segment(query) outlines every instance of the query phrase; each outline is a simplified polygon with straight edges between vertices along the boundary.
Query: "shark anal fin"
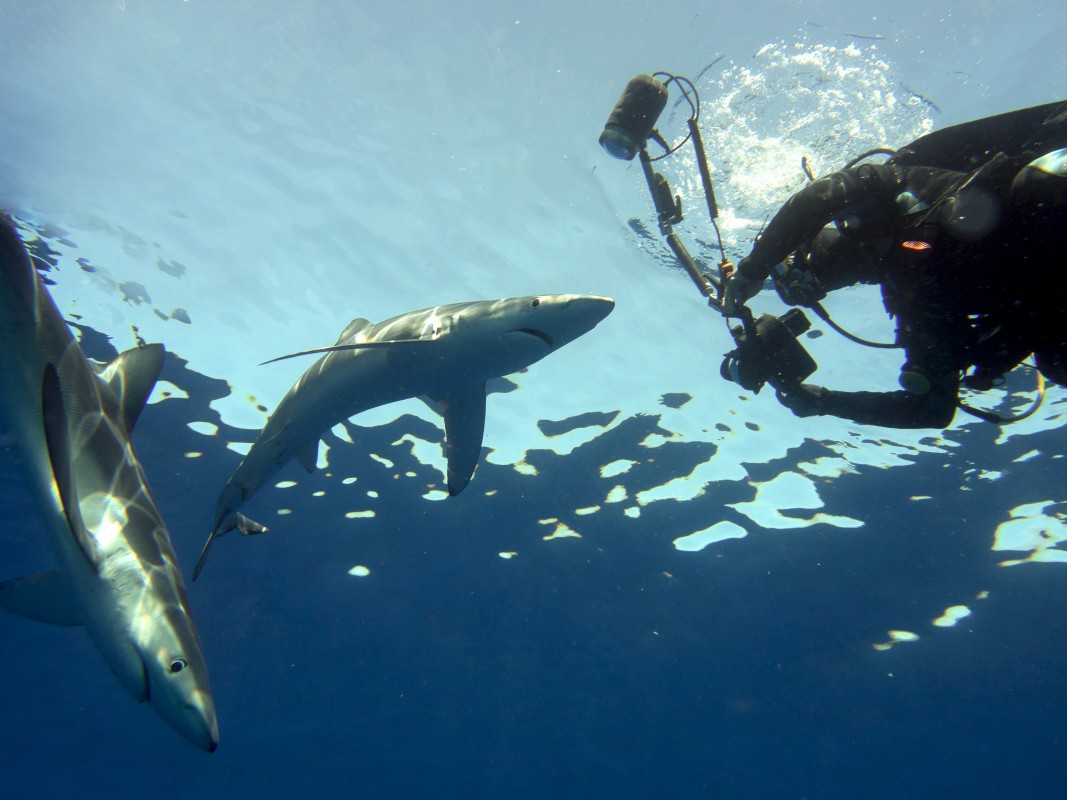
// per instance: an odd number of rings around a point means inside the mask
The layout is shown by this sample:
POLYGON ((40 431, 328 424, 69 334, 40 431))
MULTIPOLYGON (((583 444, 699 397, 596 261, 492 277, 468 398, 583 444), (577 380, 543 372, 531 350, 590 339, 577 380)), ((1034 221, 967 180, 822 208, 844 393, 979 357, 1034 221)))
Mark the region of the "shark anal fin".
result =
MULTIPOLYGON (((506 377, 501 376, 490 379, 486 385, 486 395, 497 393, 505 394, 515 391, 519 388, 515 382, 506 377)), ((524 373, 526 370, 522 370, 524 373)))
POLYGON ((68 579, 62 571, 55 570, 30 575, 0 583, 0 604, 11 612, 33 620, 61 626, 77 626, 83 623, 81 610, 68 579))
POLYGON ((97 569, 92 554, 94 550, 91 539, 83 524, 80 509, 74 488, 72 454, 66 408, 58 374, 54 364, 48 363, 45 368, 42 384, 42 418, 47 448, 58 495, 72 536, 86 560, 97 569))
POLYGON ((294 453, 294 457, 304 468, 309 474, 313 474, 317 468, 319 444, 319 439, 315 438, 309 443, 294 453))
POLYGON ((127 432, 132 430, 148 399, 161 371, 164 357, 164 347, 160 344, 150 344, 124 351, 102 368, 99 372, 99 377, 106 382, 118 400, 127 432))
POLYGON ((458 495, 469 482, 480 459, 486 412, 486 390, 484 384, 472 384, 467 386, 453 388, 444 393, 433 394, 430 399, 439 407, 445 422, 446 454, 448 465, 448 486, 450 496, 458 495))

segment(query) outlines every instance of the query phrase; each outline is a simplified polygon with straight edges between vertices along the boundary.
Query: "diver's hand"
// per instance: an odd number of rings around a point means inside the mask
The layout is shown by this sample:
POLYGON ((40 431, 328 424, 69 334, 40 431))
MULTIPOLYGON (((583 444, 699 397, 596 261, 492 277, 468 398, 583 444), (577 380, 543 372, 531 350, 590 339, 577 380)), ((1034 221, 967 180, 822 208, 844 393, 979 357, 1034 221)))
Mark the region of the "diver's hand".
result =
POLYGON ((728 317, 735 317, 739 315, 746 302, 758 293, 762 287, 763 280, 756 281, 746 277, 740 268, 746 263, 743 259, 741 263, 736 269, 732 264, 724 264, 723 271, 725 282, 722 300, 722 313, 728 317))
POLYGON ((786 390, 778 389, 776 395, 779 402, 784 406, 792 411, 796 416, 804 418, 817 415, 822 415, 826 413, 824 406, 826 391, 823 387, 810 384, 801 384, 786 390))

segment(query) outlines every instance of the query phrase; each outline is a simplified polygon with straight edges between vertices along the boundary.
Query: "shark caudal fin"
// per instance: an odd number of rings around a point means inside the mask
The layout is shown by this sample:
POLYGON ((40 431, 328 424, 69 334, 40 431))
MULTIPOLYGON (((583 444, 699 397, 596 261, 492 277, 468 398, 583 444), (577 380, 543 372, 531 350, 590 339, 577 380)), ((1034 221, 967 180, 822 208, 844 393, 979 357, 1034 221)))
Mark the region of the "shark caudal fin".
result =
POLYGON ((194 567, 191 579, 195 582, 202 570, 208 553, 215 540, 231 530, 238 530, 244 535, 253 535, 267 532, 269 528, 236 512, 229 512, 222 517, 210 534, 194 567))

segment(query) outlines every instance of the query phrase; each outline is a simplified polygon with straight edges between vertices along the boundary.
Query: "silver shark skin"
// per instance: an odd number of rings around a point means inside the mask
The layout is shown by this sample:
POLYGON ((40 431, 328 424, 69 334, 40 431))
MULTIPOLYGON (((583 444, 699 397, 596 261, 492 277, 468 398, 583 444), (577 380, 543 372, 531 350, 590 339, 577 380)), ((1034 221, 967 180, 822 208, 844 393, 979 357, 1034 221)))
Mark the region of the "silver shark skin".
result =
POLYGON ((191 618, 181 575, 167 531, 152 498, 130 440, 130 432, 158 376, 163 357, 162 346, 146 346, 127 351, 99 370, 87 361, 32 266, 28 254, 9 220, 0 214, 0 426, 15 443, 61 569, 0 583, 0 604, 23 616, 60 625, 83 624, 122 685, 137 701, 147 701, 166 722, 196 746, 214 752, 218 738, 216 715, 198 636, 191 618))
POLYGON ((614 309, 614 300, 597 296, 561 294, 461 303, 410 312, 376 324, 358 317, 346 327, 336 345, 282 357, 325 353, 289 390, 224 488, 217 504, 215 524, 192 575, 198 577, 210 546, 217 537, 236 528, 245 534, 260 533, 267 529, 237 512, 290 458, 296 458, 310 473, 315 469, 319 438, 328 428, 363 411, 406 398, 427 397, 436 403, 445 419, 449 493, 455 496, 468 484, 480 456, 484 425, 487 381, 519 371, 591 330, 614 309))

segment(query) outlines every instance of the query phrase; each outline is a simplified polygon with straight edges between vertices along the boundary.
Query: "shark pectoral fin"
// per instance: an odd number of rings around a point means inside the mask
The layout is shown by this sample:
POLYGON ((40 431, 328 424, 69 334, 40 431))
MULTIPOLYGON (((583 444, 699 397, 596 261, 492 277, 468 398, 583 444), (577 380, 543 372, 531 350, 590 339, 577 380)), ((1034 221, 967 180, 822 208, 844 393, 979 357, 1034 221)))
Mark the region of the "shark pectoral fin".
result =
POLYGON ((97 565, 92 556, 93 548, 90 535, 85 529, 82 521, 80 509, 74 488, 72 454, 64 398, 55 364, 48 363, 45 368, 42 384, 42 418, 47 448, 59 498, 72 536, 88 562, 96 569, 97 565))
POLYGON ((316 438, 294 453, 294 457, 305 469, 309 474, 313 474, 316 470, 317 466, 319 440, 316 438))
POLYGON ((77 626, 83 623, 81 610, 67 576, 60 569, 30 575, 0 583, 0 604, 8 610, 25 618, 60 626, 77 626))
POLYGON ((430 397, 440 408, 445 421, 446 449, 449 495, 458 495, 469 482, 479 461, 484 430, 486 403, 486 391, 484 385, 475 384, 450 390, 445 394, 438 394, 430 397))
POLYGON ((145 405, 158 378, 163 365, 164 349, 161 344, 149 344, 124 351, 106 365, 99 371, 99 377, 106 382, 118 400, 127 431, 131 431, 145 405))
POLYGON ((252 520, 237 512, 230 512, 221 518, 209 536, 194 567, 192 578, 193 582, 197 579, 203 568, 208 553, 215 540, 219 537, 232 530, 238 530, 244 535, 260 534, 269 531, 268 527, 252 520))

